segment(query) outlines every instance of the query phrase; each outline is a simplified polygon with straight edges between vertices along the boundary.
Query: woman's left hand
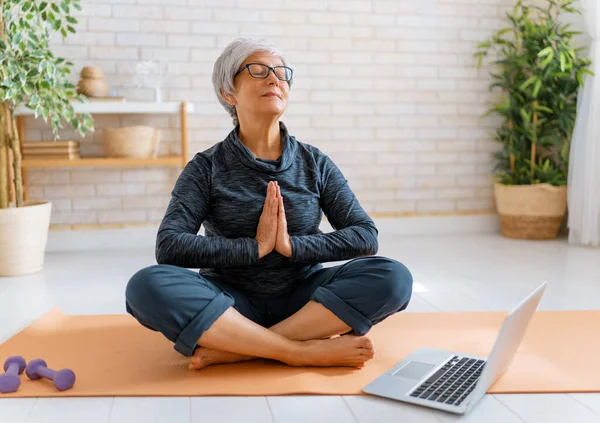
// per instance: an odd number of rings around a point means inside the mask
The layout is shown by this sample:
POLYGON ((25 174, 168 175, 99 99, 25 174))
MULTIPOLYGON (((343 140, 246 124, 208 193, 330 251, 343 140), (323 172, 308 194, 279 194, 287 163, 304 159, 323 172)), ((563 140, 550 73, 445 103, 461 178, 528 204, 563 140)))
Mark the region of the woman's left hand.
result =
POLYGON ((292 248, 288 232, 287 226, 287 222, 284 209, 283 198, 281 194, 279 185, 276 182, 277 196, 279 200, 278 217, 278 226, 276 239, 275 250, 280 254, 286 257, 291 257, 292 253, 292 248))

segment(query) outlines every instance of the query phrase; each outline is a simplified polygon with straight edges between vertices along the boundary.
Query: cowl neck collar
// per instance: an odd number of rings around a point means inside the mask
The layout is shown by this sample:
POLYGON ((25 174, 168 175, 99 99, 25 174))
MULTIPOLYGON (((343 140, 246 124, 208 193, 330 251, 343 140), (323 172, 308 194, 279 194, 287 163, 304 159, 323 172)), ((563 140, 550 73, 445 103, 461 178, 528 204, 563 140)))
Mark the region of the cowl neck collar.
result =
POLYGON ((283 122, 279 122, 280 130, 280 139, 282 146, 282 154, 276 161, 257 158, 241 141, 238 136, 239 130, 239 125, 234 128, 228 135, 224 141, 224 145, 228 151, 232 153, 247 167, 266 173, 273 174, 282 172, 288 169, 292 164, 296 153, 297 143, 294 137, 289 135, 287 128, 283 122))

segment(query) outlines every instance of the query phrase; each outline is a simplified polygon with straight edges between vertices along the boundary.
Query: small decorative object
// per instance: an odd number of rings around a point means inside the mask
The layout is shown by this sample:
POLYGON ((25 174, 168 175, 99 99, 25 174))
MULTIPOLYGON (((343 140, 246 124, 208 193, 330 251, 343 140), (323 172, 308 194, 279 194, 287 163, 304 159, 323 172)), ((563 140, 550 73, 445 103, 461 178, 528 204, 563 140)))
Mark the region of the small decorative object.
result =
POLYGON ((90 66, 85 66, 81 71, 81 77, 77 87, 77 92, 88 97, 106 97, 109 92, 109 85, 105 79, 103 71, 100 67, 90 66))
POLYGON ((153 58, 153 59, 141 62, 136 66, 135 70, 136 74, 134 78, 134 83, 136 87, 144 86, 144 87, 155 88, 155 102, 162 102, 161 88, 167 81, 166 77, 169 71, 169 62, 164 59, 157 59, 153 58))
POLYGON ((150 158, 155 158, 157 157, 160 140, 160 130, 149 126, 130 126, 119 128, 104 128, 103 133, 104 141, 108 157, 150 158))

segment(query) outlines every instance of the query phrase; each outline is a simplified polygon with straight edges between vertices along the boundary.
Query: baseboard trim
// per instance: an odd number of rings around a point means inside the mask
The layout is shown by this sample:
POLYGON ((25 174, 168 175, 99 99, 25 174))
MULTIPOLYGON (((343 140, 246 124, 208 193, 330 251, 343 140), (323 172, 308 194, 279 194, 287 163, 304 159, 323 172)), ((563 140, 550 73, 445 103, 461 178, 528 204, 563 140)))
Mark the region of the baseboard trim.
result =
MULTIPOLYGON (((499 233, 500 229, 498 218, 496 214, 473 214, 469 215, 436 215, 393 217, 373 217, 380 233, 409 236, 419 236, 488 233, 499 233)), ((139 248, 154 248, 158 226, 145 226, 141 227, 131 227, 81 230, 50 230, 46 252, 126 249, 139 248)), ((322 231, 330 233, 333 229, 325 219, 320 227, 322 231)))

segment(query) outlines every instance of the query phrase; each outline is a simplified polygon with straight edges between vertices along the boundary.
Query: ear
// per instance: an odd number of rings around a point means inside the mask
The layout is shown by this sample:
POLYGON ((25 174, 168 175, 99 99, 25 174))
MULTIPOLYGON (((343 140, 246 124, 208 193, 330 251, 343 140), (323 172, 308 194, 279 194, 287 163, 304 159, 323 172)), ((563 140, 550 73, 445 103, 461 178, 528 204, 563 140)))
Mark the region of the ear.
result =
POLYGON ((235 106, 237 103, 235 97, 231 96, 226 94, 223 88, 222 86, 220 91, 222 95, 225 99, 230 105, 235 106))

